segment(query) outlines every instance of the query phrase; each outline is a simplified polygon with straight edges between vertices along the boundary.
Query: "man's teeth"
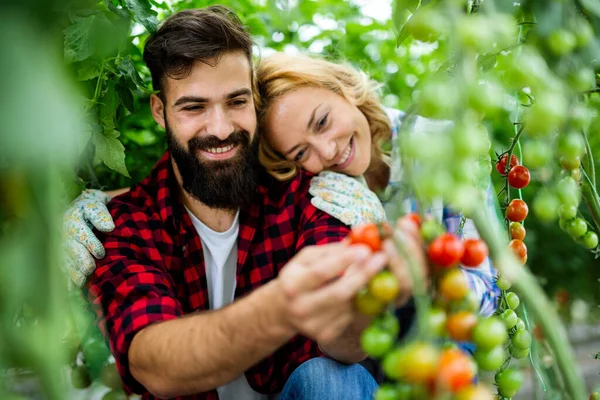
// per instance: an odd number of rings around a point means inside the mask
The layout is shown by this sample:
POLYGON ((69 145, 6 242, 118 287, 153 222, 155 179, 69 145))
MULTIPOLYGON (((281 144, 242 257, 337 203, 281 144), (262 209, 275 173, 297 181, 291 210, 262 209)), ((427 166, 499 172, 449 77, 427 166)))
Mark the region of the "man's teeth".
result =
POLYGON ((232 144, 224 147, 210 148, 206 150, 207 152, 215 154, 223 153, 229 151, 234 148, 234 145, 232 144))
POLYGON ((350 142, 347 147, 345 151, 341 160, 335 165, 341 165, 345 163, 348 159, 350 155, 352 147, 352 142, 350 142))

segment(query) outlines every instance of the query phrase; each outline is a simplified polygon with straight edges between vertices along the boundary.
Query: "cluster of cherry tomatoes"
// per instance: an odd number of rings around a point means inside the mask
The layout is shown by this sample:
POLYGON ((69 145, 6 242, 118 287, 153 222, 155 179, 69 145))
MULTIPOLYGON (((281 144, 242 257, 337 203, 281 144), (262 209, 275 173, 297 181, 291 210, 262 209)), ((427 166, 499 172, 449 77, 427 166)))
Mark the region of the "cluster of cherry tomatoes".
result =
MULTIPOLYGON (((469 287, 460 265, 466 268, 476 268, 484 262, 488 255, 487 245, 480 239, 462 239, 453 233, 445 232, 441 225, 433 219, 426 219, 423 223, 418 215, 412 214, 407 217, 417 223, 427 244, 427 255, 433 267, 432 276, 434 284, 431 296, 434 305, 428 309, 425 317, 427 332, 419 332, 418 338, 407 343, 398 343, 399 325, 390 305, 398 294, 398 281, 391 272, 385 271, 376 276, 365 290, 356 296, 356 304, 359 312, 376 317, 362 335, 361 342, 364 351, 371 357, 381 361, 383 370, 389 382, 383 384, 375 395, 376 400, 433 398, 443 393, 449 393, 455 400, 482 399, 493 399, 491 391, 483 385, 473 383, 478 371, 498 371, 495 381, 500 395, 504 397, 513 397, 523 383, 523 375, 519 370, 503 368, 506 357, 507 340, 512 340, 508 349, 522 357, 528 354, 531 337, 512 309, 502 311, 501 316, 483 317, 478 315, 479 303, 469 287), (477 347, 474 357, 458 348, 454 342, 473 342, 477 347)), ((380 249, 382 239, 389 235, 390 229, 371 224, 354 228, 349 242, 366 244, 374 250, 380 249)), ((509 297, 510 306, 516 308, 520 300, 513 292, 509 297)))
MULTIPOLYGON (((520 199, 514 199, 509 202, 505 214, 509 224, 510 239, 509 247, 523 265, 527 260, 527 248, 523 240, 526 235, 526 231, 522 223, 527 217, 529 213, 529 209, 527 203, 520 199)), ((530 171, 524 166, 520 165, 516 155, 511 155, 510 163, 507 168, 508 154, 504 154, 496 164, 496 168, 499 173, 506 176, 507 181, 509 186, 519 189, 525 188, 530 183, 530 171)))

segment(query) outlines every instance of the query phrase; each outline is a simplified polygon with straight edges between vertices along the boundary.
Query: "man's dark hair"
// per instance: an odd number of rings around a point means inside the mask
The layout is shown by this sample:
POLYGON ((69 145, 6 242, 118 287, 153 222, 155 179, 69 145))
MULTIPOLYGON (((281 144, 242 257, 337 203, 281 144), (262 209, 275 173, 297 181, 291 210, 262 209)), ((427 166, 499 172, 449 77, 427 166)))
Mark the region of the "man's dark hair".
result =
POLYGON ((220 57, 226 53, 234 51, 243 51, 252 67, 252 39, 235 13, 227 7, 217 5, 199 9, 183 10, 166 19, 157 31, 150 36, 145 44, 144 59, 151 73, 154 91, 163 91, 163 78, 168 77, 175 79, 182 79, 190 75, 194 62, 199 61, 208 64, 215 59, 218 63, 220 57))

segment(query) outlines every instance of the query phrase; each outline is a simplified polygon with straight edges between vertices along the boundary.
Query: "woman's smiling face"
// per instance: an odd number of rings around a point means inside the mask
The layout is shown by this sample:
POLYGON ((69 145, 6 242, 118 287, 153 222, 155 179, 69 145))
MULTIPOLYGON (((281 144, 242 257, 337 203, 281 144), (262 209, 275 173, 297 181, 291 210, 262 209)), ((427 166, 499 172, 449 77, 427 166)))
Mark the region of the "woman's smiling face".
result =
POLYGON ((287 159, 295 162, 307 171, 317 174, 325 169, 353 176, 362 175, 367 169, 371 160, 371 133, 367 119, 361 111, 342 96, 326 89, 314 87, 302 87, 279 96, 273 101, 265 118, 263 135, 273 148, 287 159))

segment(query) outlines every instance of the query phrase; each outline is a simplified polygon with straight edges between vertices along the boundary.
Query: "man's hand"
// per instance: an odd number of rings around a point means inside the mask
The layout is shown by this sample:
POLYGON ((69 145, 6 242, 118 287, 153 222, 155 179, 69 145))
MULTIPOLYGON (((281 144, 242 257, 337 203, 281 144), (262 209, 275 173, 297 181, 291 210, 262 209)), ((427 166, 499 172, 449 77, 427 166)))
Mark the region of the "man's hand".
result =
POLYGON ((287 319, 294 329, 320 343, 330 342, 343 333, 356 316, 353 300, 359 290, 367 284, 388 262, 388 257, 384 252, 372 253, 366 246, 343 243, 337 243, 304 248, 281 270, 278 279, 287 304, 287 319))

